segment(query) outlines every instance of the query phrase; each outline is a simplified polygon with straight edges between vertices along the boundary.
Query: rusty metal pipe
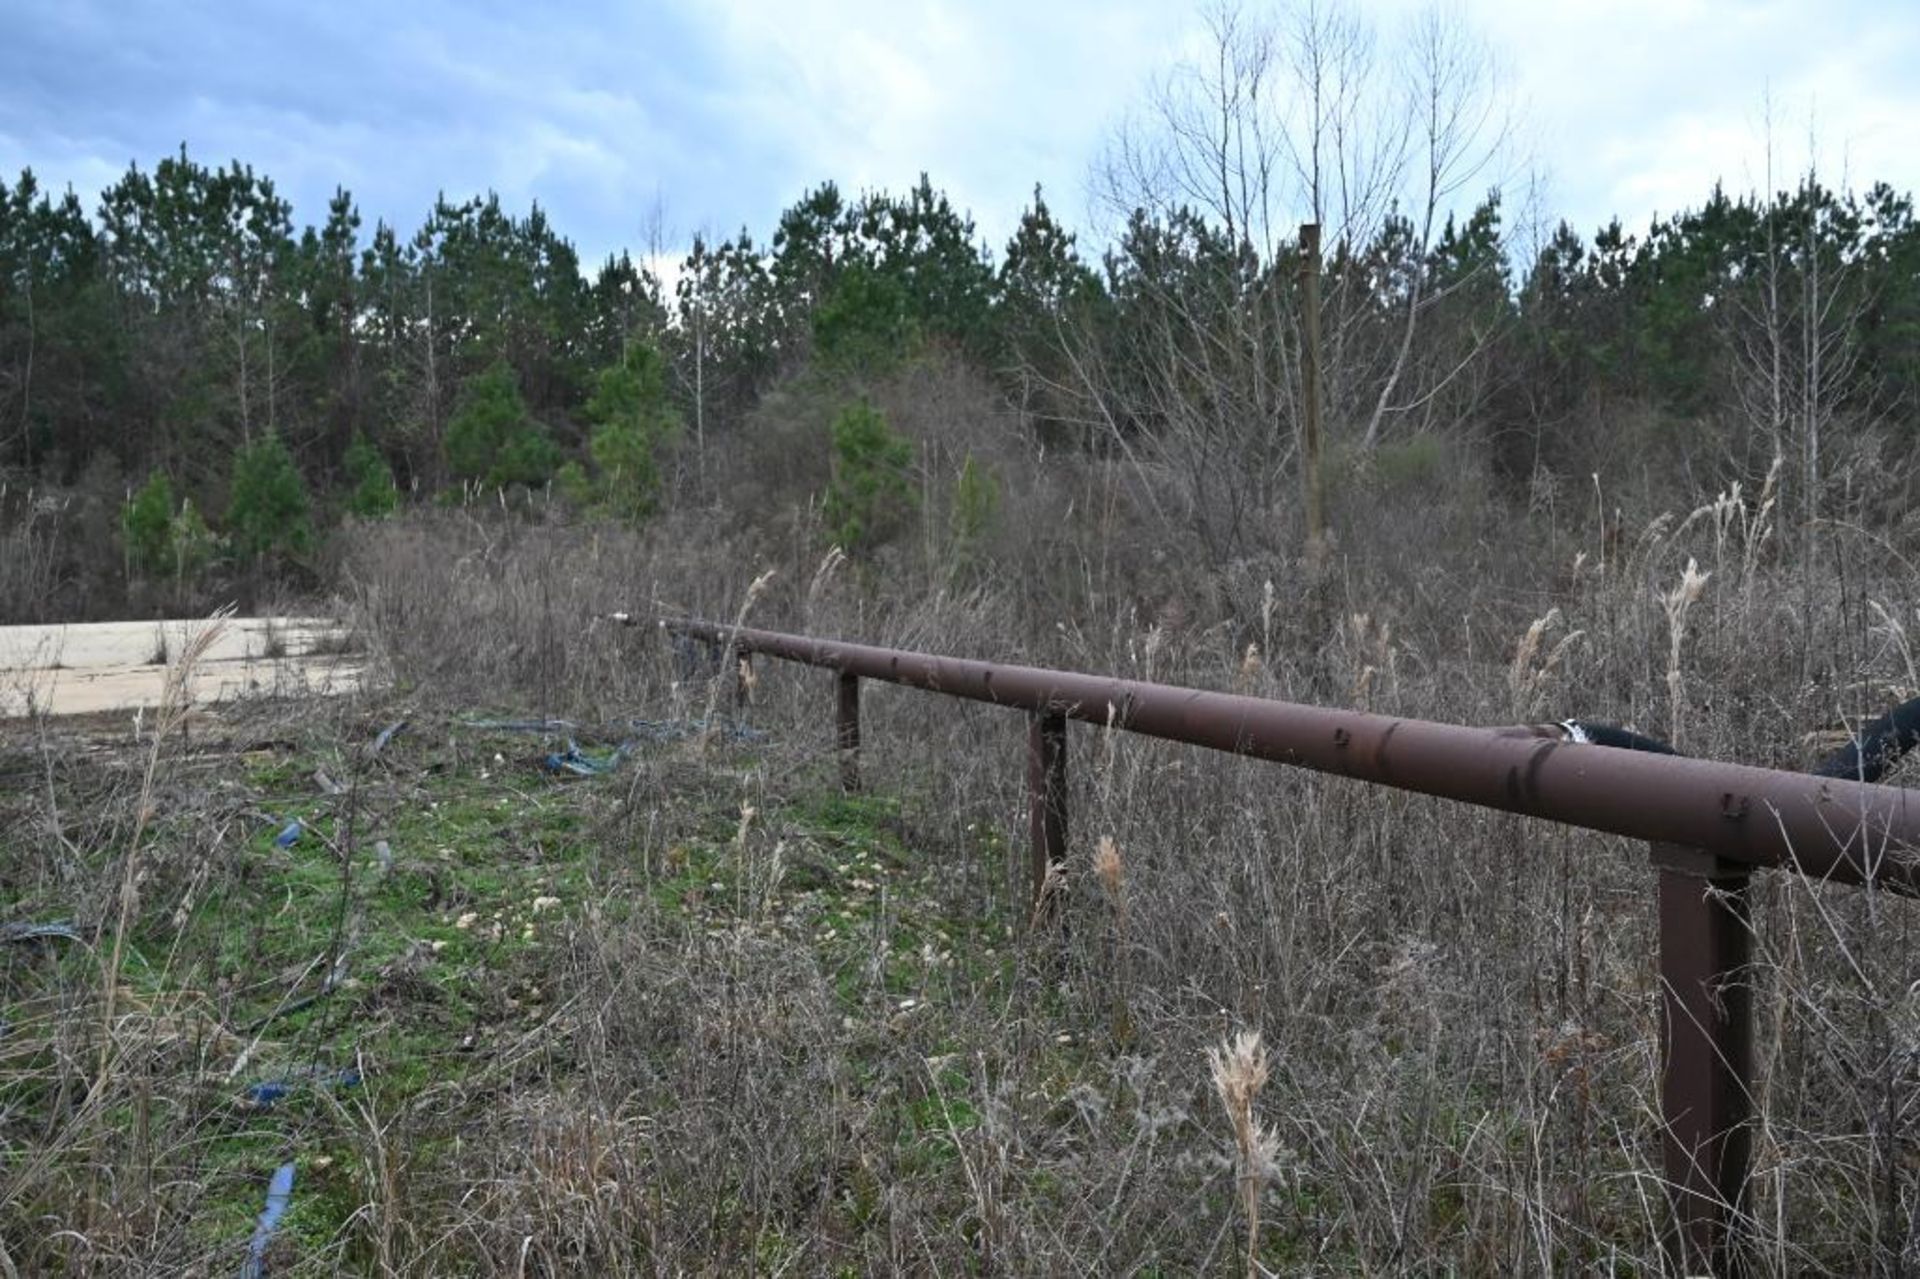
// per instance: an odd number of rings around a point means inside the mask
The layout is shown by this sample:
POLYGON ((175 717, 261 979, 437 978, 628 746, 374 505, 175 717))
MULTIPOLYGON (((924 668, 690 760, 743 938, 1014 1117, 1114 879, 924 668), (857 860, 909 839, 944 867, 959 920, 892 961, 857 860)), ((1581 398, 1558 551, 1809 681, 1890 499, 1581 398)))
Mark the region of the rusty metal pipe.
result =
POLYGON ((693 621, 664 623, 668 631, 735 645, 749 651, 994 705, 1059 713, 1069 718, 1643 840, 1696 848, 1752 866, 1790 866, 1810 876, 1851 883, 1873 882, 1920 896, 1920 791, 1695 759, 1654 755, 1544 739, 1527 729, 1476 728, 1302 705, 1101 676, 975 661, 693 621))

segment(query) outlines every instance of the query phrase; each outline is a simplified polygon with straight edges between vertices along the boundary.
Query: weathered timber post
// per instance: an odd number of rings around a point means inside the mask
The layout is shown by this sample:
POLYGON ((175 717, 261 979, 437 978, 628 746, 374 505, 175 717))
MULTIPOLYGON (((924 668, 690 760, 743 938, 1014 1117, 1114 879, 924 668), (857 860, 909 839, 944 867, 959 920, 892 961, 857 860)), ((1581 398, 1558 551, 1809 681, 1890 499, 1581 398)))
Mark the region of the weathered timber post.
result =
POLYGON ((1308 557, 1315 560, 1326 551, 1326 533, 1321 448, 1320 358, 1321 354, 1320 308, 1320 225, 1310 222, 1300 228, 1301 324, 1301 464, 1308 557))
POLYGON ((860 701, 859 676, 842 670, 837 675, 836 743, 840 765, 841 784, 844 791, 850 794, 859 791, 860 701))
POLYGON ((696 673, 703 678, 703 686, 723 677, 725 673, 723 668, 726 655, 726 645, 718 639, 707 639, 702 641, 704 659, 697 667, 693 666, 690 655, 683 655, 683 673, 690 681, 696 673))
POLYGON ((1035 919, 1053 908, 1046 895, 1049 870, 1062 866, 1065 861, 1068 823, 1067 802, 1067 755, 1066 720, 1063 711, 1049 709, 1030 712, 1028 755, 1028 808, 1031 857, 1031 887, 1035 919))
POLYGON ((1745 1204, 1751 1152, 1752 1041, 1750 867, 1696 849, 1656 842, 1650 846, 1657 877, 1662 999, 1662 1091, 1664 1167, 1673 1218, 1665 1243, 1674 1273, 1728 1275, 1740 1272, 1737 1235, 1745 1204))
POLYGON ((734 687, 736 708, 744 708, 750 705, 755 678, 752 662, 752 656, 749 651, 736 649, 735 656, 734 687))

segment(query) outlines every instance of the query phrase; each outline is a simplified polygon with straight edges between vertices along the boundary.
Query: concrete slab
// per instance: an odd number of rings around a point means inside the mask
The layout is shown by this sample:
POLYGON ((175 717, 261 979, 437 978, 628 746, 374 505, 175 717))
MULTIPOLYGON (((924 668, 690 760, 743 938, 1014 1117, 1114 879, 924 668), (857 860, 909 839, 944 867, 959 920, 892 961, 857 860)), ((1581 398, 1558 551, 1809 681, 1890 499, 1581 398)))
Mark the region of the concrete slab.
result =
MULTIPOLYGON (((170 666, 208 620, 178 620, 0 628, 0 718, 40 713, 71 715, 160 706, 170 666)), ((305 695, 349 692, 359 687, 366 667, 363 656, 340 653, 341 629, 331 618, 228 618, 190 676, 187 688, 195 704, 263 695, 305 695)))

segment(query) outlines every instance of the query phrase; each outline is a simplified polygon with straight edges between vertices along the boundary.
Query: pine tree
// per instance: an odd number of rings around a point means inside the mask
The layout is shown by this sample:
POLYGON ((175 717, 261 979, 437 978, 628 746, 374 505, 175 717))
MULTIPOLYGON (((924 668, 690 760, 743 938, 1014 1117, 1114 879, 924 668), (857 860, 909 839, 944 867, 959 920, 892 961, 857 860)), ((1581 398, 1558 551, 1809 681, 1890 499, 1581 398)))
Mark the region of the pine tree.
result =
POLYGON ((843 269, 831 294, 813 315, 813 337, 817 357, 830 368, 856 373, 880 374, 912 353, 919 343, 919 329, 913 317, 910 297, 898 278, 863 264, 843 269))
POLYGON ((822 509, 830 532, 842 549, 851 555, 878 545, 893 533, 915 503, 915 491, 908 472, 914 455, 911 443, 892 428, 881 413, 863 400, 843 408, 831 424, 832 476, 822 509))
POLYGON ((992 470, 969 454, 965 459, 955 484, 950 515, 953 571, 962 578, 977 570, 983 558, 985 540, 998 516, 1000 501, 999 483, 992 470))
POLYGON ((173 560, 171 570, 177 580, 183 584, 192 582, 212 561, 218 549, 218 539, 209 528, 190 498, 183 498, 180 508, 171 521, 170 534, 173 560))
POLYGON ((315 543, 307 491, 293 460, 277 432, 269 431, 237 453, 233 466, 227 522, 232 549, 242 561, 250 564, 271 556, 305 554, 315 543))
POLYGON ((135 572, 150 576, 165 574, 173 569, 171 528, 173 517, 173 494, 171 484, 165 472, 155 471, 133 497, 124 512, 122 524, 128 562, 135 572))
POLYGON ((1071 412, 1071 395, 1063 390, 1076 380, 1073 348, 1076 337, 1096 329, 1102 293, 1100 277, 1082 261, 1075 246, 1075 237, 1055 220, 1036 185, 1033 206, 1023 214, 1017 231, 1007 244, 997 282, 992 345, 995 368, 1046 430, 1061 431, 1071 412))
POLYGON ((514 484, 537 486, 548 482, 560 462, 559 452, 540 424, 532 418, 514 372, 505 361, 496 361, 485 371, 469 381, 447 429, 445 444, 449 469, 456 478, 499 486, 514 484))
POLYGON ((561 460, 559 449, 538 424, 530 420, 510 436, 497 455, 486 477, 487 483, 495 487, 520 485, 532 488, 544 485, 551 479, 561 460))
POLYGON ((344 463, 349 489, 346 506, 350 513, 364 519, 377 519, 392 513, 398 503, 398 495, 391 470, 385 459, 362 434, 356 432, 345 456, 344 463))
POLYGON ((597 423, 589 440, 589 451, 598 475, 592 490, 598 504, 625 519, 639 521, 650 515, 659 502, 660 480, 657 452, 676 430, 677 420, 667 401, 665 363, 656 348, 636 343, 621 362, 600 372, 595 393, 587 405, 587 417, 597 423))

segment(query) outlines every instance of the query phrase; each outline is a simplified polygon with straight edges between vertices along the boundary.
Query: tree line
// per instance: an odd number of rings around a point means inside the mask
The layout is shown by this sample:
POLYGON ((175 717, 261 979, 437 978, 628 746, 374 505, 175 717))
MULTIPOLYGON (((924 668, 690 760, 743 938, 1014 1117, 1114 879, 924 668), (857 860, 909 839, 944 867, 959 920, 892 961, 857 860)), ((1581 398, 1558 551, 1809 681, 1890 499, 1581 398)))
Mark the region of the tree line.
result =
MULTIPOLYGON (((935 348, 986 370, 1049 442, 1133 461, 1174 492, 1210 551, 1231 556, 1292 493, 1298 406, 1299 239, 1163 183, 1133 203, 1104 249, 1085 248, 1038 192, 999 253, 926 177, 906 193, 846 195, 831 181, 801 195, 760 244, 747 230, 717 244, 695 239, 670 288, 625 253, 589 269, 538 206, 518 215, 494 196, 437 203, 411 234, 382 222, 367 232, 349 192, 336 192, 320 225, 300 227, 270 178, 239 162, 211 168, 182 150, 146 170, 134 165, 93 204, 42 189, 30 171, 0 185, 0 467, 19 484, 68 485, 105 466, 146 495, 146 522, 188 520, 181 539, 200 546, 208 520, 254 551, 300 551, 323 512, 372 515, 450 490, 554 486, 583 504, 642 519, 663 500, 663 449, 679 438, 697 452, 741 425, 768 389, 798 376, 830 376, 851 387, 935 348)), ((1779 456, 1813 495, 1835 432, 1865 422, 1911 445, 1920 404, 1920 234, 1910 197, 1887 186, 1836 192, 1811 172, 1772 194, 1708 192, 1702 203, 1632 234, 1617 220, 1585 237, 1564 222, 1529 246, 1497 189, 1460 213, 1389 201, 1368 221, 1325 210, 1321 365, 1330 437, 1356 457, 1435 435, 1466 443, 1516 482, 1590 455, 1604 405, 1645 405, 1676 433, 1711 424, 1732 466, 1763 471, 1779 456)))

